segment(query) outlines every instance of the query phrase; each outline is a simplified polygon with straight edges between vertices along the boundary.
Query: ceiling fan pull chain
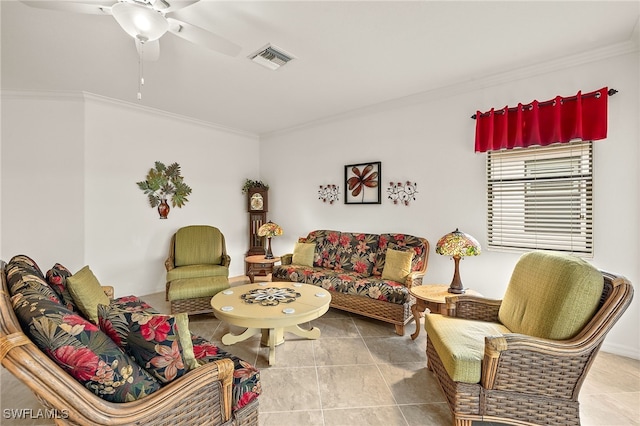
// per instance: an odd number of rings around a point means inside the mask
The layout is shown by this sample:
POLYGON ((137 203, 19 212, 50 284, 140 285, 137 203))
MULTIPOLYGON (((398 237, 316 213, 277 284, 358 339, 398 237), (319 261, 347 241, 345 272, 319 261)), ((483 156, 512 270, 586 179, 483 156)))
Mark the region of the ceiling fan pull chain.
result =
POLYGON ((137 99, 140 100, 142 99, 142 86, 144 85, 143 68, 143 56, 144 42, 140 42, 139 57, 139 73, 138 88, 137 99))

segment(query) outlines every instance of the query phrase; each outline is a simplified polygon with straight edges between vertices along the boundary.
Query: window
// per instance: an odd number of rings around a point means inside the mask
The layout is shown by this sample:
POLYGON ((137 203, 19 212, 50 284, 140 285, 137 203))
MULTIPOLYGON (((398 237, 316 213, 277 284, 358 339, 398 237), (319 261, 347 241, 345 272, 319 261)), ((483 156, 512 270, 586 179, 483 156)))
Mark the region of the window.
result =
POLYGON ((593 255, 593 205, 592 201, 593 149, 591 141, 584 141, 549 146, 497 151, 488 151, 487 163, 488 227, 488 248, 504 250, 525 251, 535 249, 543 249, 567 252, 589 257, 593 255))

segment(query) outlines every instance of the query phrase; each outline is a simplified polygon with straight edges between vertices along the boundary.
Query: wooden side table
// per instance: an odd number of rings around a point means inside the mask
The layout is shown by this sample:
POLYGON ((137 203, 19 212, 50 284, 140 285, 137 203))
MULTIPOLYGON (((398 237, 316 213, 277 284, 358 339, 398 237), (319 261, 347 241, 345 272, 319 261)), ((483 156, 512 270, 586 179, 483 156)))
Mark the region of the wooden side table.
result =
POLYGON ((266 276, 273 272, 273 268, 275 263, 280 261, 280 257, 275 257, 272 259, 266 259, 264 255, 255 255, 244 258, 247 266, 247 274, 249 278, 251 283, 254 283, 255 275, 262 275, 266 276))
MULTIPOLYGON (((416 331, 410 336, 414 340, 418 337, 421 328, 420 321, 421 314, 428 308, 431 313, 446 315, 451 313, 447 313, 447 306, 445 298, 457 295, 448 292, 449 285, 431 284, 414 286, 410 289, 410 293, 416 298, 416 302, 411 308, 414 318, 416 326, 416 331)), ((478 296, 482 296, 477 292, 466 288, 464 294, 478 296)))

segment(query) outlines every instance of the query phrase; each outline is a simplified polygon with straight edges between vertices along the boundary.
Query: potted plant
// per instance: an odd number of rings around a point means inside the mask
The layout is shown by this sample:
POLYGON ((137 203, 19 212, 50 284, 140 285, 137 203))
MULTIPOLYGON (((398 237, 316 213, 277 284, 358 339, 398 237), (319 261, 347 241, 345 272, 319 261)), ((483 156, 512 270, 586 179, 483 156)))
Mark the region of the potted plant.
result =
POLYGON ((159 161, 155 161, 155 167, 150 169, 146 177, 146 180, 136 183, 141 190, 148 196, 149 203, 152 208, 158 207, 158 211, 161 219, 166 219, 170 209, 166 198, 171 197, 171 206, 180 208, 188 201, 187 196, 191 194, 192 190, 183 180, 183 177, 180 172, 180 165, 177 163, 173 163, 168 166, 159 161))
POLYGON ((249 189, 254 188, 260 188, 269 189, 269 185, 266 184, 261 181, 258 180, 254 180, 246 179, 243 185, 242 189, 242 193, 245 194, 247 193, 249 189))

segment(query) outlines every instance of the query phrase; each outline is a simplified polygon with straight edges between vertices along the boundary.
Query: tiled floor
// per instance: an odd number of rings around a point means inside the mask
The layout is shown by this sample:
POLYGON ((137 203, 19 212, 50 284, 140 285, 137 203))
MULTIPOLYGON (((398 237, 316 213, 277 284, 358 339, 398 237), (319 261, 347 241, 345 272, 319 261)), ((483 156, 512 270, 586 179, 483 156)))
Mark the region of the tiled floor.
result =
MULTIPOLYGON (((192 332, 213 340, 229 351, 260 367, 263 393, 260 398, 260 424, 265 426, 308 425, 328 426, 389 425, 452 425, 452 419, 441 391, 432 374, 426 370, 425 335, 423 330, 415 342, 408 335, 414 331, 413 324, 408 325, 404 338, 395 334, 394 326, 331 309, 327 314, 311 323, 323 331, 319 340, 306 340, 287 333, 287 341, 276 349, 276 365, 268 366, 266 348, 260 346, 259 336, 226 348, 219 341, 230 328, 212 315, 191 316, 190 321, 192 332)), ((587 378, 580 395, 582 425, 640 425, 640 361, 601 352, 587 378)), ((27 389, 2 368, 1 399, 2 411, 11 408, 38 408, 39 404, 27 389)), ((146 301, 159 310, 168 309, 163 293, 145 297, 146 301)), ((44 422, 8 420, 2 416, 1 425, 35 425, 52 424, 44 422)))

